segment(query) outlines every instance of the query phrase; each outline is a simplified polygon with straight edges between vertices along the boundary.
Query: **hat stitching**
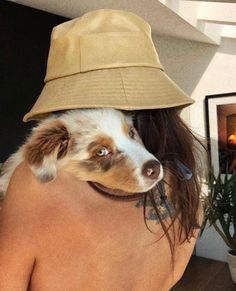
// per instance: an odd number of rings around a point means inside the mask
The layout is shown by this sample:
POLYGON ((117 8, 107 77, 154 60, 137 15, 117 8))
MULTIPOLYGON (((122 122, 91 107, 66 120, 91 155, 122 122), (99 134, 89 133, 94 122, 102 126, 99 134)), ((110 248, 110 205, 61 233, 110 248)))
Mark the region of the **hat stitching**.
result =
POLYGON ((128 107, 128 101, 125 88, 123 80, 123 77, 121 72, 121 68, 119 68, 120 78, 121 76, 122 85, 125 97, 126 104, 128 107))
MULTIPOLYGON (((80 60, 80 73, 82 70, 82 66, 81 61, 82 63, 81 52, 81 41, 79 37, 79 44, 80 54, 80 58, 79 56, 80 60)), ((78 73, 78 72, 77 71, 77 73, 78 73)))

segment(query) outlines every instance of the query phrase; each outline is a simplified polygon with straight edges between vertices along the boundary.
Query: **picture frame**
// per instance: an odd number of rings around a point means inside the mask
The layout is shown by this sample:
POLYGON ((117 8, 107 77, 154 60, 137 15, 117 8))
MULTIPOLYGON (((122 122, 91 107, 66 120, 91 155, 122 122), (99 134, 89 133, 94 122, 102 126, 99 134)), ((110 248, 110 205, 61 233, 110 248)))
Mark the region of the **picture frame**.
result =
POLYGON ((205 98, 206 124, 207 136, 209 143, 209 150, 210 154, 211 162, 215 175, 218 175, 219 172, 223 174, 227 173, 231 173, 236 171, 236 92, 231 92, 233 93, 228 93, 212 95, 207 95, 205 98))

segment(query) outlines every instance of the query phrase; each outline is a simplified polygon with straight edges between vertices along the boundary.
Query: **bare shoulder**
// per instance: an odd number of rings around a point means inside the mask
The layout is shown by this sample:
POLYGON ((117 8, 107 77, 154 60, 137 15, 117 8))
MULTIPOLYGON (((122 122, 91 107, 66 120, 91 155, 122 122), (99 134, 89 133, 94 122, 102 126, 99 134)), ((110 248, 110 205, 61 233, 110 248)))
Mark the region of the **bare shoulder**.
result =
POLYGON ((45 216, 45 213, 49 213, 48 209, 58 209, 58 205, 63 203, 63 200, 66 196, 67 182, 64 178, 44 184, 40 183, 34 176, 26 163, 22 163, 16 168, 10 181, 8 189, 2 205, 2 208, 0 212, 0 225, 1 229, 10 229, 16 232, 20 230, 24 229, 24 234, 28 234, 34 236, 33 234, 40 231, 40 227, 39 227, 45 216))
POLYGON ((0 211, 0 215, 4 217, 4 221, 15 221, 15 227, 20 224, 24 226, 30 233, 38 236, 41 230, 45 235, 44 229, 45 230, 44 226, 50 221, 53 223, 58 223, 67 217, 69 218, 74 207, 81 208, 83 204, 81 197, 90 196, 88 195, 81 195, 86 191, 91 190, 87 187, 83 187, 86 183, 79 180, 72 175, 65 172, 59 172, 55 180, 45 183, 39 182, 33 174, 26 163, 22 163, 15 170, 11 179, 3 204, 2 211, 0 211))
POLYGON ((27 185, 30 181, 27 170, 24 165, 20 165, 16 170, 12 178, 6 195, 4 199, 2 208, 0 212, 0 246, 1 244, 0 253, 0 290, 26 290, 30 274, 34 265, 37 252, 37 248, 35 243, 33 215, 32 207, 32 202, 29 201, 23 193, 26 193, 27 185))
POLYGON ((18 238, 23 237, 28 240, 33 229, 35 211, 35 207, 37 203, 38 198, 35 192, 37 192, 37 187, 35 187, 35 181, 28 167, 24 164, 20 164, 14 172, 12 177, 5 197, 2 204, 2 208, 0 212, 0 236, 1 240, 6 240, 7 237, 14 236, 18 238))
POLYGON ((1 215, 6 216, 10 215, 12 217, 16 216, 29 215, 33 212, 34 206, 40 201, 39 194, 42 193, 41 185, 37 181, 29 168, 26 163, 21 163, 15 170, 11 178, 6 195, 3 201, 3 205, 1 215))
MULTIPOLYGON (((179 241, 179 237, 177 237, 175 253, 175 264, 173 280, 172 284, 176 284, 181 278, 183 275, 186 268, 191 257, 198 238, 200 232, 200 228, 196 227, 193 231, 192 236, 190 239, 182 239, 186 237, 185 236, 183 232, 182 235, 184 236, 182 236, 179 241)), ((201 203, 200 202, 199 207, 196 216, 199 226, 201 226, 203 220, 204 214, 203 208, 201 203)), ((178 231, 177 230, 176 235, 178 235, 178 231)))
MULTIPOLYGON (((59 234, 63 228, 58 221, 59 214, 63 212, 62 209, 69 209, 63 205, 68 200, 67 197, 70 191, 65 190, 69 189, 68 184, 70 177, 64 178, 64 175, 52 182, 45 184, 39 183, 34 176, 26 163, 22 163, 15 170, 11 179, 0 213, 0 290, 12 291, 15 290, 27 290, 28 283, 34 267, 40 259, 42 255, 43 247, 49 242, 50 234, 54 233, 55 226, 59 226, 59 234)), ((61 221, 67 216, 61 214, 61 221)))
POLYGON ((71 188, 76 181, 78 185, 77 179, 65 173, 59 173, 58 177, 50 182, 44 183, 38 181, 26 163, 21 163, 16 169, 13 174, 11 178, 4 202, 4 206, 11 202, 11 206, 15 205, 23 207, 25 209, 33 207, 36 203, 38 208, 46 206, 50 203, 54 202, 58 199, 63 199, 66 192, 70 192, 71 188))

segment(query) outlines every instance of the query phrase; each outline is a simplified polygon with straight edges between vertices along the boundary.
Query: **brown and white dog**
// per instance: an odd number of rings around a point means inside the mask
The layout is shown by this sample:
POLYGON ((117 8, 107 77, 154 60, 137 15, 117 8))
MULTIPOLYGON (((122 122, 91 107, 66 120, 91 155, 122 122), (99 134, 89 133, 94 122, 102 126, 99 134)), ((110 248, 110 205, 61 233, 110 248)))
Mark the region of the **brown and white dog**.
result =
POLYGON ((163 176, 163 169, 159 161, 150 153, 145 149, 137 132, 133 127, 132 118, 115 109, 77 109, 63 112, 59 114, 54 114, 40 122, 38 126, 33 129, 31 134, 27 140, 4 164, 0 178, 0 193, 5 194, 12 174, 18 164, 25 160, 27 161, 32 171, 38 180, 44 183, 53 180, 56 176, 58 170, 64 170, 69 172, 84 181, 90 181, 98 183, 110 189, 118 189, 123 191, 132 193, 139 192, 145 192, 154 187, 163 176))

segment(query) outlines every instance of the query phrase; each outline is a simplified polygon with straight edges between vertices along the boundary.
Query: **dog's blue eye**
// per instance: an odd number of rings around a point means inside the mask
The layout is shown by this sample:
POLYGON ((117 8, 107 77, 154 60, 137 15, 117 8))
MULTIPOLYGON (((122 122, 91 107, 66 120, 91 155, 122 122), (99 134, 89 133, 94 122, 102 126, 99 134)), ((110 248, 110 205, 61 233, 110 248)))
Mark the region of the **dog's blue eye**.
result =
POLYGON ((129 136, 133 139, 135 135, 135 133, 134 128, 131 127, 129 131, 129 136))
POLYGON ((102 147, 98 149, 96 153, 97 156, 102 157, 108 155, 109 153, 108 149, 104 147, 102 147))

